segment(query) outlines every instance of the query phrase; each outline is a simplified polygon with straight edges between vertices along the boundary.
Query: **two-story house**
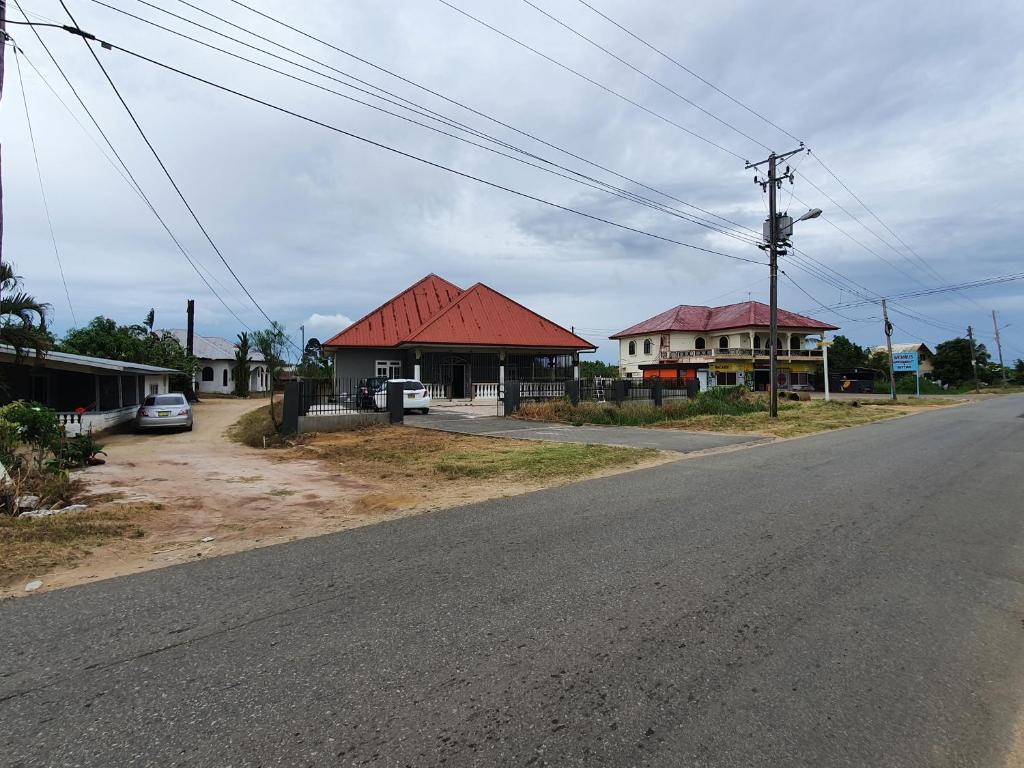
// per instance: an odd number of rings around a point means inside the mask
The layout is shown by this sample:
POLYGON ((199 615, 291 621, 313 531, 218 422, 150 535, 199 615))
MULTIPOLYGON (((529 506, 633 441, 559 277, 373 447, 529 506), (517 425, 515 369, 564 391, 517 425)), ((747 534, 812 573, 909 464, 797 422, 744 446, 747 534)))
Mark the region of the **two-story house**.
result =
MULTIPOLYGON (((679 305, 611 336, 619 342, 619 367, 622 378, 666 378, 699 381, 702 389, 710 386, 744 384, 758 390, 767 390, 769 382, 769 305, 749 301, 720 307, 679 305)), ((808 317, 780 309, 778 313, 778 387, 785 389, 798 385, 816 385, 816 372, 821 364, 821 350, 814 344, 825 332, 837 330, 836 326, 808 317)))

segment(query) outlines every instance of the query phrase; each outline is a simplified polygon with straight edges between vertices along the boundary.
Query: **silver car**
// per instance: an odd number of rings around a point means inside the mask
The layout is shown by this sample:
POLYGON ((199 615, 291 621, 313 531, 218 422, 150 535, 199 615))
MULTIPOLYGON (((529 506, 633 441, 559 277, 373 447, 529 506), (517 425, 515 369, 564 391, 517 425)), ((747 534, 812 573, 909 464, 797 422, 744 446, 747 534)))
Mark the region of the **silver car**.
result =
POLYGON ((180 393, 167 394, 147 396, 137 412, 135 423, 136 429, 140 430, 162 428, 182 428, 189 431, 193 430, 193 411, 186 397, 180 393))

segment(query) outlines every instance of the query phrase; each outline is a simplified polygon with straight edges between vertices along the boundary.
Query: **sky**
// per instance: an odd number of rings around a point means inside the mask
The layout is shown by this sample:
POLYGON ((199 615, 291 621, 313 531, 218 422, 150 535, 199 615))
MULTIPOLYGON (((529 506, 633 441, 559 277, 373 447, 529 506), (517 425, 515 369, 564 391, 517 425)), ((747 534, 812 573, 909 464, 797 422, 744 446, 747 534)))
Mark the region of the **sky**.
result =
MULTIPOLYGON (((1024 18, 1014 2, 964 3, 659 2, 639 0, 445 0, 245 3, 322 40, 324 45, 229 0, 114 1, 116 7, 315 83, 298 82, 145 24, 90 0, 65 0, 81 27, 116 47, 95 52, 220 253, 268 317, 281 321, 298 343, 301 331, 324 340, 431 271, 465 287, 481 281, 594 342, 599 360, 617 361, 617 346, 607 336, 678 304, 716 305, 769 298, 767 258, 744 235, 760 231, 768 200, 743 163, 800 147, 793 135, 813 149, 788 159, 797 176, 779 192, 780 208, 796 215, 820 206, 824 217, 795 225, 795 255, 781 257, 780 306, 829 322, 861 345, 885 341, 878 303, 834 309, 837 305, 1021 272, 1024 93, 1024 18), (310 118, 315 123, 211 87, 124 52, 118 46, 310 118), (339 96, 359 99, 541 166, 533 167, 339 96), (448 122, 440 123, 350 89, 383 88, 448 122), (162 8, 289 59, 284 62, 163 13, 162 8), (608 193, 608 184, 676 209, 666 212, 608 193), (549 173, 558 164, 600 181, 596 188, 549 173), (459 13, 453 5, 532 47, 534 53, 459 13), (684 219, 678 210, 715 222, 715 230, 684 219), (637 34, 631 38, 593 8, 637 34)), ((229 337, 268 325, 188 213, 81 39, 54 28, 36 29, 168 227, 229 309, 211 292, 130 184, 30 27, 11 25, 21 56, 8 49, 0 121, 4 219, 3 258, 14 263, 29 292, 52 304, 52 325, 58 335, 101 314, 131 324, 155 307, 158 328, 184 327, 186 299, 196 299, 197 333, 229 337), (49 214, 48 225, 22 95, 28 107, 49 214)), ((994 353, 992 310, 997 310, 1006 362, 1024 357, 1024 280, 975 289, 891 301, 894 341, 938 342, 965 333, 968 324, 994 353)), ((58 0, 19 0, 32 21, 69 23, 58 0)), ((24 19, 10 0, 9 19, 24 19)))

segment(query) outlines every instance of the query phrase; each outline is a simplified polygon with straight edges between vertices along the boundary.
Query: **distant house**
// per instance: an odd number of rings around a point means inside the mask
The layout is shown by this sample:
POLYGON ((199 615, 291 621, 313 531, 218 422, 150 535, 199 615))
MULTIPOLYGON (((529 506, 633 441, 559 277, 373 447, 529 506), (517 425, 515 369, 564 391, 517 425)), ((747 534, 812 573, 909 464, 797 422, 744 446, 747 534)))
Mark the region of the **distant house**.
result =
POLYGON ((368 377, 413 378, 423 382, 434 399, 495 400, 504 381, 564 381, 578 378, 578 352, 596 350, 595 345, 480 282, 465 290, 431 273, 322 344, 324 355, 332 358, 339 383, 368 377))
POLYGON ((48 351, 40 358, 29 352, 18 359, 12 346, 0 345, 0 404, 18 400, 29 400, 41 403, 58 412, 59 418, 70 434, 91 430, 101 430, 129 421, 134 417, 139 405, 146 396, 169 392, 170 376, 182 372, 167 368, 60 352, 48 351))
MULTIPOLYGON (((193 340, 193 353, 198 363, 195 386, 196 390, 201 393, 213 393, 230 394, 235 390, 234 377, 236 344, 222 337, 202 336, 194 333, 193 340)), ((250 393, 268 392, 270 386, 269 377, 263 356, 252 349, 249 354, 250 366, 250 393)), ((187 343, 187 331, 183 329, 174 329, 169 331, 184 348, 187 343)))
MULTIPOLYGON (((769 306, 759 302, 748 301, 719 307, 679 305, 611 336, 620 344, 619 360, 620 374, 623 378, 649 378, 696 379, 702 387, 743 384, 758 390, 767 390, 769 382, 769 306)), ((822 356, 821 349, 807 347, 808 336, 815 337, 838 328, 822 321, 780 309, 778 313, 777 359, 780 389, 817 384, 816 375, 822 356)))
MULTIPOLYGON (((931 379, 934 368, 934 353, 924 342, 911 342, 909 343, 892 343, 892 351, 896 353, 918 352, 919 360, 920 376, 931 379)), ((887 345, 872 347, 871 353, 887 353, 887 345)))

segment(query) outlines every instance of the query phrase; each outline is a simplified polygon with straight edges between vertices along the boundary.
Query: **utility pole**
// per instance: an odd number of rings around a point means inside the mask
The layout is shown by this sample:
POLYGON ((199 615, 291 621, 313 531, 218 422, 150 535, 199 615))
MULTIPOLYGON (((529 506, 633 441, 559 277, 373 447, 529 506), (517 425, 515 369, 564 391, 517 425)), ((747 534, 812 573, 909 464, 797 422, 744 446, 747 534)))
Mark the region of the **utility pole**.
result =
POLYGON ((882 307, 885 333, 887 342, 887 349, 889 361, 889 373, 891 398, 896 401, 897 397, 895 387, 893 356, 891 338, 893 330, 893 326, 888 318, 886 299, 882 298, 882 307))
POLYGON ((967 326, 967 333, 970 344, 971 361, 976 394, 980 393, 980 389, 977 372, 977 363, 972 325, 967 326))
POLYGON ((194 352, 194 322, 195 302, 193 298, 187 301, 187 318, 186 341, 186 350, 190 357, 194 352))
MULTIPOLYGON (((8 37, 6 31, 6 0, 0 0, 0 97, 2 97, 3 84, 4 80, 4 56, 8 37)), ((2 173, 2 159, 0 159, 0 263, 2 263, 3 229, 3 214, 2 173)))
POLYGON ((306 350, 305 335, 305 330, 304 325, 300 325, 301 338, 302 344, 302 349, 300 361, 301 363, 301 358, 305 357, 306 350))
POLYGON ((996 311, 992 309, 992 316, 999 361, 1003 383, 1003 387, 1007 386, 1007 382, 1006 371, 1004 366, 1001 346, 1000 329, 997 320, 996 311))
POLYGON ((756 163, 746 163, 745 169, 755 168, 766 163, 768 171, 767 179, 760 179, 755 175, 755 183, 760 185, 769 194, 769 217, 765 224, 764 234, 766 242, 761 248, 769 253, 770 279, 770 317, 769 366, 770 418, 778 418, 778 380, 777 367, 778 321, 777 291, 778 285, 778 257, 780 253, 780 244, 784 243, 792 230, 792 218, 781 227, 777 211, 776 194, 782 183, 786 178, 793 184, 793 174, 788 165, 782 175, 778 175, 778 162, 805 149, 801 145, 798 149, 779 155, 772 152, 766 160, 756 163))

